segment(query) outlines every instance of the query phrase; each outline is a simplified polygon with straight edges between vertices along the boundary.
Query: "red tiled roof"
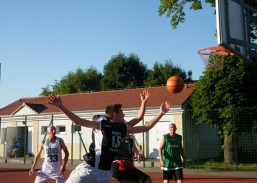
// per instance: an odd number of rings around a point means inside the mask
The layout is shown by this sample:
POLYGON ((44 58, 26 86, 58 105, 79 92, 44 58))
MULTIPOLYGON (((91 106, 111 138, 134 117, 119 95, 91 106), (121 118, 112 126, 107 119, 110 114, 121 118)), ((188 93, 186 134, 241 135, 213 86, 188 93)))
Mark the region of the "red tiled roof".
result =
MULTIPOLYGON (((126 89, 122 90, 102 91, 95 92, 81 93, 73 94, 61 95, 62 101, 70 111, 76 111, 99 110, 104 110, 107 105, 117 103, 121 103, 124 109, 127 108, 139 108, 141 103, 140 94, 143 90, 147 90, 151 93, 147 103, 147 107, 158 107, 163 102, 167 101, 173 106, 182 106, 190 96, 193 92, 195 84, 186 84, 185 89, 181 92, 177 94, 173 94, 168 92, 165 86, 152 87, 146 88, 126 89)), ((57 108, 47 103, 47 97, 34 97, 32 98, 22 98, 0 109, 0 116, 12 115, 20 109, 25 105, 26 105, 36 112, 41 114, 46 113, 51 113, 60 112, 57 108)))

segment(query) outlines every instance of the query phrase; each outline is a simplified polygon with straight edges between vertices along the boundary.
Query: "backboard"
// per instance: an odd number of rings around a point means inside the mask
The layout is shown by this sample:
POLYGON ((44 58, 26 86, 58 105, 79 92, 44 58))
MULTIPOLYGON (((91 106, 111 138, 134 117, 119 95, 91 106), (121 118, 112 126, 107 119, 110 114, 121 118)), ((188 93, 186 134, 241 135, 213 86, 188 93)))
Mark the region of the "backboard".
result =
POLYGON ((246 61, 250 63, 257 60, 257 39, 253 35, 257 33, 257 30, 252 29, 257 27, 257 10, 252 7, 247 5, 243 3, 243 0, 215 0, 216 6, 216 11, 217 33, 217 38, 218 44, 233 52, 237 55, 241 57, 246 61))

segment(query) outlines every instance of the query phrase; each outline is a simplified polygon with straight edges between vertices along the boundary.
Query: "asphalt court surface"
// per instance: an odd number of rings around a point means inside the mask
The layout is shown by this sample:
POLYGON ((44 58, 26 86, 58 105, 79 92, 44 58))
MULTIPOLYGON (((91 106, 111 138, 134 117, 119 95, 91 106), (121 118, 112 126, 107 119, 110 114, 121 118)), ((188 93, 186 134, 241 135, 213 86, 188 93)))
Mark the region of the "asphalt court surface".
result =
MULTIPOLYGON (((257 183, 257 172, 247 172, 225 171, 220 171, 200 170, 184 169, 184 178, 183 183, 220 183, 224 182, 229 183, 257 183)), ((25 183, 34 182, 36 175, 28 176, 28 172, 32 164, 18 164, 0 163, 0 183, 18 183, 23 182, 25 183)), ((138 168, 150 175, 154 183, 162 183, 162 171, 158 168, 138 168)), ((67 165, 67 170, 65 173, 65 178, 68 178, 70 172, 77 166, 73 165, 67 165)), ((112 179, 111 183, 117 183, 118 181, 112 179)), ((52 180, 48 182, 50 183, 56 182, 52 180)), ((37 166, 36 169, 40 169, 40 166, 37 166)), ((170 182, 175 182, 174 180, 170 182)))

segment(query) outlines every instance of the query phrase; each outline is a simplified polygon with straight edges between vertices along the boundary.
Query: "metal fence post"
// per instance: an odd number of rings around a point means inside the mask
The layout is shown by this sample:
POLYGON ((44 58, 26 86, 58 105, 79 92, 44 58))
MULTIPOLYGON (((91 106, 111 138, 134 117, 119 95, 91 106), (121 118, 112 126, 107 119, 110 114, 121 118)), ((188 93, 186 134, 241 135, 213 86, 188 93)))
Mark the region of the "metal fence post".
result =
POLYGON ((237 112, 239 111, 237 110, 233 107, 232 110, 232 114, 233 130, 233 134, 232 132, 233 136, 232 137, 234 146, 234 150, 235 156, 234 154, 236 165, 236 171, 238 171, 238 153, 237 138, 238 134, 237 133, 236 113, 237 112))

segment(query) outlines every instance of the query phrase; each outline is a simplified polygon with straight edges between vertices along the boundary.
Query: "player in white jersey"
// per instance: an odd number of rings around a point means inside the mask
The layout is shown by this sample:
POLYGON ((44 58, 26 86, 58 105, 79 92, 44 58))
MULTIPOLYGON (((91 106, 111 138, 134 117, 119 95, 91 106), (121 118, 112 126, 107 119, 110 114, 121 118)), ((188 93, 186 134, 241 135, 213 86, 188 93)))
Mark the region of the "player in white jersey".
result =
POLYGON ((47 131, 48 137, 44 140, 42 142, 40 146, 40 148, 35 158, 34 162, 30 171, 29 170, 29 175, 31 175, 34 173, 34 169, 38 161, 41 156, 42 151, 44 150, 45 157, 44 160, 41 171, 39 170, 35 180, 35 183, 39 183, 46 182, 50 179, 52 179, 56 180, 56 183, 64 183, 65 179, 63 174, 66 169, 66 165, 68 160, 69 154, 69 153, 65 144, 62 138, 55 136, 56 132, 56 128, 53 126, 48 126, 47 131), (65 155, 64 160, 62 160, 62 150, 64 151, 65 155))
POLYGON ((128 133, 135 133, 146 132, 150 130, 162 117, 170 108, 170 104, 166 101, 160 105, 160 110, 156 116, 151 119, 148 123, 143 126, 137 126, 133 127, 133 125, 125 123, 123 110, 121 104, 113 104, 106 107, 105 112, 106 116, 100 117, 98 121, 93 121, 82 118, 73 113, 62 103, 61 96, 52 94, 48 96, 48 103, 54 105, 59 109, 73 122, 77 125, 100 130, 102 139, 99 145, 101 149, 96 153, 95 158, 95 163, 91 165, 87 162, 82 163, 77 166, 70 175, 66 183, 82 183, 86 182, 103 183, 109 183, 112 177, 111 166, 112 162, 121 142, 128 133))

